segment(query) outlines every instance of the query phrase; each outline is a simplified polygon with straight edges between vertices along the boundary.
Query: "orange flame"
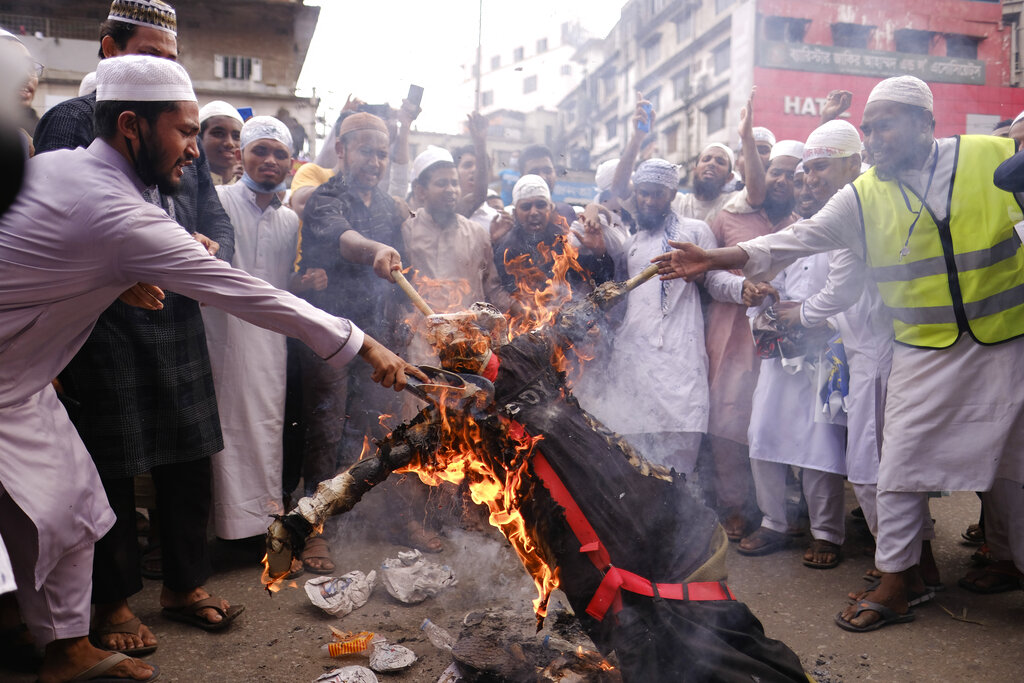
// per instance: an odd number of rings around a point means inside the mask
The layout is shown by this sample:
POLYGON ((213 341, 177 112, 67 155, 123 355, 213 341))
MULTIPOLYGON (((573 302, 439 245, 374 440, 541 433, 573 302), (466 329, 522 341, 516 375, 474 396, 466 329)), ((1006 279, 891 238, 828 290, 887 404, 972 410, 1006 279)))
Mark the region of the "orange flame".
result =
POLYGON ((523 493, 528 484, 524 476, 535 446, 541 439, 508 428, 508 436, 515 442, 515 455, 508 464, 485 456, 479 425, 472 417, 462 413, 448 413, 443 400, 439 404, 439 420, 441 428, 441 441, 429 464, 413 461, 398 473, 415 473, 426 485, 435 486, 443 482, 459 484, 466 479, 474 503, 486 505, 489 511, 489 522, 506 537, 533 579, 539 595, 533 602, 535 613, 544 618, 549 594, 559 585, 557 571, 545 561, 519 509, 523 493))
MULTIPOLYGON (((506 255, 505 262, 506 271, 515 278, 517 289, 512 295, 513 303, 509 316, 509 331, 512 336, 528 332, 553 323, 560 308, 572 300, 573 292, 568 276, 570 272, 575 272, 587 279, 586 272, 578 261, 579 251, 564 235, 558 235, 553 247, 541 242, 536 246, 543 263, 551 266, 552 277, 547 277, 540 264, 533 263, 530 254, 523 254, 510 259, 506 255)), ((571 386, 573 380, 578 378, 582 368, 582 363, 594 359, 592 354, 575 349, 571 360, 559 345, 554 345, 551 361, 556 370, 567 373, 567 383, 571 386)))
POLYGON ((261 582, 269 593, 273 594, 278 592, 284 588, 297 588, 297 583, 294 581, 286 581, 283 575, 275 579, 271 578, 269 570, 269 560, 266 553, 262 561, 263 568, 261 576, 261 582))

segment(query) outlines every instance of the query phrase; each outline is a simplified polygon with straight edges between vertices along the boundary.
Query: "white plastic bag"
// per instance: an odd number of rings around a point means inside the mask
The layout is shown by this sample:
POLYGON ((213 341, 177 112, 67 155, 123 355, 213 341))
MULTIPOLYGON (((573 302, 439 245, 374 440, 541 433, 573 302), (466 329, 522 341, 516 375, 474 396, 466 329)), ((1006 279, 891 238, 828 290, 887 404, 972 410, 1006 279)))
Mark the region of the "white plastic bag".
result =
POLYGON ((305 592, 313 604, 330 614, 341 617, 362 606, 367 602, 374 587, 376 578, 376 571, 370 571, 367 575, 357 569, 338 577, 322 576, 310 579, 304 583, 305 592))
POLYGON ((398 553, 398 558, 386 558, 381 567, 382 582, 391 596, 407 604, 414 604, 436 595, 446 588, 458 584, 451 567, 424 560, 419 550, 398 553))

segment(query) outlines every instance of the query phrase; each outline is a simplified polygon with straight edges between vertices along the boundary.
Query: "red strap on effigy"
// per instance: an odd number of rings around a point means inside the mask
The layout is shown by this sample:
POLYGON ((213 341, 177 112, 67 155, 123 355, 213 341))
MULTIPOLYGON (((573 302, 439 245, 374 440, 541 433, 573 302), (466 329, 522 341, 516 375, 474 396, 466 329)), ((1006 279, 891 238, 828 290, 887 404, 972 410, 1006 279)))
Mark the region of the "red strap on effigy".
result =
MULTIPOLYGON (((605 573, 602 581, 586 609, 587 614, 599 621, 603 619, 609 609, 617 613, 621 608, 620 590, 624 590, 649 597, 655 597, 655 587, 650 580, 628 571, 611 565, 610 556, 567 488, 541 452, 537 451, 533 457, 533 469, 549 491, 552 497, 565 511, 566 520, 581 546, 581 552, 586 553, 597 568, 605 573)), ((658 597, 676 600, 707 601, 736 599, 724 582, 690 582, 692 583, 656 584, 658 597)))

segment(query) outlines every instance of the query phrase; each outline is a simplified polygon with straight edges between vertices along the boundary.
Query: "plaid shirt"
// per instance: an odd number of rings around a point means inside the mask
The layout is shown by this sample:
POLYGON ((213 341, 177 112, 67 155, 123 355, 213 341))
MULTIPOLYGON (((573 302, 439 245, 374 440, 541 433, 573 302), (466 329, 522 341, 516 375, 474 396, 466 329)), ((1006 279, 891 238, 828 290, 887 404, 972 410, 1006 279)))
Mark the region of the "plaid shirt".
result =
MULTIPOLYGON (((149 471, 153 466, 185 462, 208 456, 222 449, 223 445, 204 328, 198 302, 168 291, 162 311, 146 311, 115 302, 100 318, 83 347, 60 375, 70 414, 102 477, 127 477, 149 471)), ((230 261, 234 245, 233 229, 212 185, 204 156, 186 168, 180 190, 169 213, 190 233, 201 232, 222 245, 217 256, 230 261)), ((63 102, 46 113, 37 127, 35 142, 37 154, 51 150, 87 146, 92 142, 95 93, 63 102)))
POLYGON ((403 303, 397 286, 375 275, 370 266, 349 262, 340 255, 339 238, 346 230, 354 230, 367 238, 395 248, 400 253, 404 252, 401 229, 404 219, 399 204, 391 197, 375 187, 369 206, 349 191, 342 174, 337 174, 321 186, 312 194, 305 207, 303 226, 303 266, 309 268, 323 268, 328 274, 328 287, 320 292, 312 291, 302 294, 314 305, 330 313, 348 318, 380 340, 389 339, 399 318, 398 307, 403 303))

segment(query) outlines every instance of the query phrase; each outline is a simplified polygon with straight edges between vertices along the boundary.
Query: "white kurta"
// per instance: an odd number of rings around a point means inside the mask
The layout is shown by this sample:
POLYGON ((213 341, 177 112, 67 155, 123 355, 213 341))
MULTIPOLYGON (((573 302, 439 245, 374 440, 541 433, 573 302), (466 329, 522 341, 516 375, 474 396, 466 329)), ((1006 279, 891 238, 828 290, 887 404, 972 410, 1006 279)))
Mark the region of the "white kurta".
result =
MULTIPOLYGON (((225 448, 212 456, 214 525, 217 536, 226 539, 237 539, 263 534, 270 514, 282 514, 282 442, 287 354, 284 336, 251 324, 217 309, 204 307, 203 313, 225 448)), ((287 288, 297 248, 298 216, 276 201, 264 211, 256 203, 256 193, 241 183, 217 187, 219 198, 234 227, 235 249, 231 264, 281 289, 287 288)))
POLYGON ((49 152, 30 159, 21 195, 0 221, 0 389, 0 484, 32 521, 38 533, 38 548, 9 548, 10 553, 33 553, 37 587, 68 552, 94 542, 110 528, 114 519, 93 463, 49 383, 83 345, 100 314, 126 289, 138 281, 154 284, 300 338, 332 364, 342 365, 354 358, 364 339, 361 330, 210 256, 161 209, 143 200, 144 189, 129 161, 100 139, 87 148, 49 152))
MULTIPOLYGON (((815 384, 816 374, 803 369, 793 373, 784 368, 779 358, 763 359, 754 393, 748 434, 750 458, 791 465, 837 474, 845 474, 844 427, 814 420, 820 404, 815 384)), ((783 300, 802 301, 824 287, 828 271, 828 258, 826 254, 817 254, 795 261, 774 279, 773 283, 783 300)))
MULTIPOLYGON (((879 466, 878 491, 988 490, 997 475, 1018 482, 1024 481, 1024 363, 1024 337, 994 346, 981 346, 965 335, 953 346, 945 350, 917 349, 895 344, 886 400, 881 462, 879 466)), ((850 185, 838 191, 816 215, 777 233, 739 244, 750 257, 743 271, 751 278, 764 279, 796 258, 818 252, 845 248, 864 260, 864 234, 857 197, 850 185)), ((954 138, 941 139, 921 169, 902 172, 899 179, 919 195, 923 193, 937 152, 934 180, 926 198, 937 220, 947 217, 956 146, 954 138)))
POLYGON ((877 481, 882 439, 886 388, 892 360, 893 328, 890 314, 883 304, 877 288, 869 281, 865 287, 866 266, 846 249, 830 252, 828 281, 821 291, 805 300, 801 310, 802 322, 806 325, 817 324, 833 316, 841 335, 849 369, 850 379, 847 409, 846 475, 851 483, 861 485, 874 485, 877 481))
MULTIPOLYGON (((594 395, 584 407, 612 429, 622 434, 668 432, 704 432, 707 426, 708 404, 707 356, 705 351, 703 318, 697 285, 678 280, 668 282, 663 306, 663 283, 655 279, 629 292, 624 319, 616 334, 608 366, 608 381, 600 397, 594 395)), ((617 277, 622 279, 636 275, 650 264, 651 258, 665 252, 666 233, 663 228, 655 231, 641 231, 630 237, 617 268, 617 277)), ((738 302, 741 298, 743 278, 728 273, 709 273, 706 285, 716 299, 738 302)), ((688 219, 677 219, 678 239, 693 242, 706 249, 716 246, 715 238, 704 222, 688 219)))

